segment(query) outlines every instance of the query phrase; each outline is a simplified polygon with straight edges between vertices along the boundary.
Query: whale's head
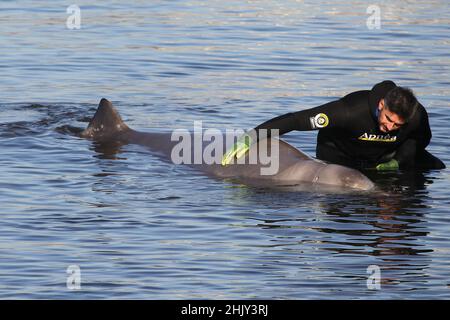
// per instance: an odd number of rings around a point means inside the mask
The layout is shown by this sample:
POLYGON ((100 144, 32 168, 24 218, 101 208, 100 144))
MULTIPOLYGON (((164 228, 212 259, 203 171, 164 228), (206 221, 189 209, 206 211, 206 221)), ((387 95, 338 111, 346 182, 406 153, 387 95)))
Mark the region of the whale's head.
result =
POLYGON ((332 164, 328 164, 321 169, 317 182, 354 189, 361 190, 370 190, 375 187, 374 183, 367 177, 359 171, 354 169, 339 165, 332 164))

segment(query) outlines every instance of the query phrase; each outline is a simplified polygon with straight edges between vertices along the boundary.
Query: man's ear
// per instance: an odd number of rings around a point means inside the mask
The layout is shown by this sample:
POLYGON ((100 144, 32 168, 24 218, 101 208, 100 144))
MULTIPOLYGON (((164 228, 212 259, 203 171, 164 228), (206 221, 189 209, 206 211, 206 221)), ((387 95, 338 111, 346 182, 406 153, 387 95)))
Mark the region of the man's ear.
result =
POLYGON ((380 110, 380 111, 384 108, 385 104, 384 99, 381 99, 379 102, 378 106, 378 110, 380 110))

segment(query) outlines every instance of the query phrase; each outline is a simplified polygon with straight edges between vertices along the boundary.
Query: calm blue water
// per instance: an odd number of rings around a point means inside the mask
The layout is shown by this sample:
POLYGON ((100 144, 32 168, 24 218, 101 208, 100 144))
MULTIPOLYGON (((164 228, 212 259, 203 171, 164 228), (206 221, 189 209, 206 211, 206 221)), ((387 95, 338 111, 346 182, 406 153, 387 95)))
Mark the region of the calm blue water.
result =
MULTIPOLYGON (((59 129, 66 125, 85 127, 102 96, 112 100, 130 126, 139 130, 193 129, 193 120, 201 120, 207 128, 249 128, 277 115, 319 105, 356 90, 365 89, 386 78, 413 89, 429 113, 434 137, 428 149, 450 166, 448 147, 450 53, 450 10, 447 1, 378 1, 381 11, 381 29, 370 30, 367 26, 367 1, 261 1, 104 1, 100 4, 77 0, 81 13, 81 30, 66 28, 67 8, 73 1, 0 1, 0 193, 0 298, 129 299, 337 299, 389 299, 450 298, 450 169, 420 173, 389 173, 370 176, 387 195, 330 194, 253 188, 208 178, 187 168, 164 162, 148 153, 144 148, 131 145, 112 150, 69 135, 59 129), (381 270, 381 290, 367 289, 368 265, 378 265, 381 270), (81 268, 81 290, 69 290, 66 284, 70 264, 81 268)), ((287 134, 286 139, 309 154, 314 155, 315 132, 287 134)))

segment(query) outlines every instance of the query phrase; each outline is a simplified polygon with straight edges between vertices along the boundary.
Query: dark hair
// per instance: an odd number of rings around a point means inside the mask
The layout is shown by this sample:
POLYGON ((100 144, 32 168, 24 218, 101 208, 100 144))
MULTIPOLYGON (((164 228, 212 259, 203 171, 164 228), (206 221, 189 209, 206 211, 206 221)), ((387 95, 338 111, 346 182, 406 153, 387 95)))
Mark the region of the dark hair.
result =
POLYGON ((385 105, 388 109, 390 111, 396 114, 405 121, 407 122, 412 119, 418 107, 418 102, 412 90, 408 88, 402 87, 395 87, 387 93, 384 99, 385 101, 385 105))

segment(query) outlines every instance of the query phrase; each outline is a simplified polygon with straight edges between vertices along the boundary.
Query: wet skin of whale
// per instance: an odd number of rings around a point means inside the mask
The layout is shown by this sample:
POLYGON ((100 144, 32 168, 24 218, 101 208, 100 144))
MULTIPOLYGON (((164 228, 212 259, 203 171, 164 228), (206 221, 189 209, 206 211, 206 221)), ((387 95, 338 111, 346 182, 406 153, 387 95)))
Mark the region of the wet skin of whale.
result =
MULTIPOLYGON (((262 165, 258 159, 257 163, 246 161, 246 164, 232 164, 224 167, 219 163, 206 164, 208 163, 190 164, 194 168, 201 171, 210 176, 221 178, 227 178, 251 184, 255 184, 264 186, 279 185, 313 184, 317 186, 329 186, 362 190, 369 190, 374 188, 374 183, 359 171, 339 165, 325 163, 311 158, 286 142, 277 139, 279 151, 276 155, 278 163, 278 169, 275 174, 267 175, 261 174, 261 168, 267 168, 267 163, 262 165)), ((180 141, 171 141, 171 133, 146 133, 133 130, 124 123, 117 111, 108 100, 102 99, 94 116, 87 127, 79 136, 101 142, 115 141, 125 144, 137 144, 145 146, 166 159, 171 160, 172 150, 180 141)), ((265 139, 269 151, 276 138, 265 139)), ((253 148, 257 148, 260 143, 253 145, 246 156, 252 154, 253 148)), ((205 148, 204 141, 201 148, 205 148)))

